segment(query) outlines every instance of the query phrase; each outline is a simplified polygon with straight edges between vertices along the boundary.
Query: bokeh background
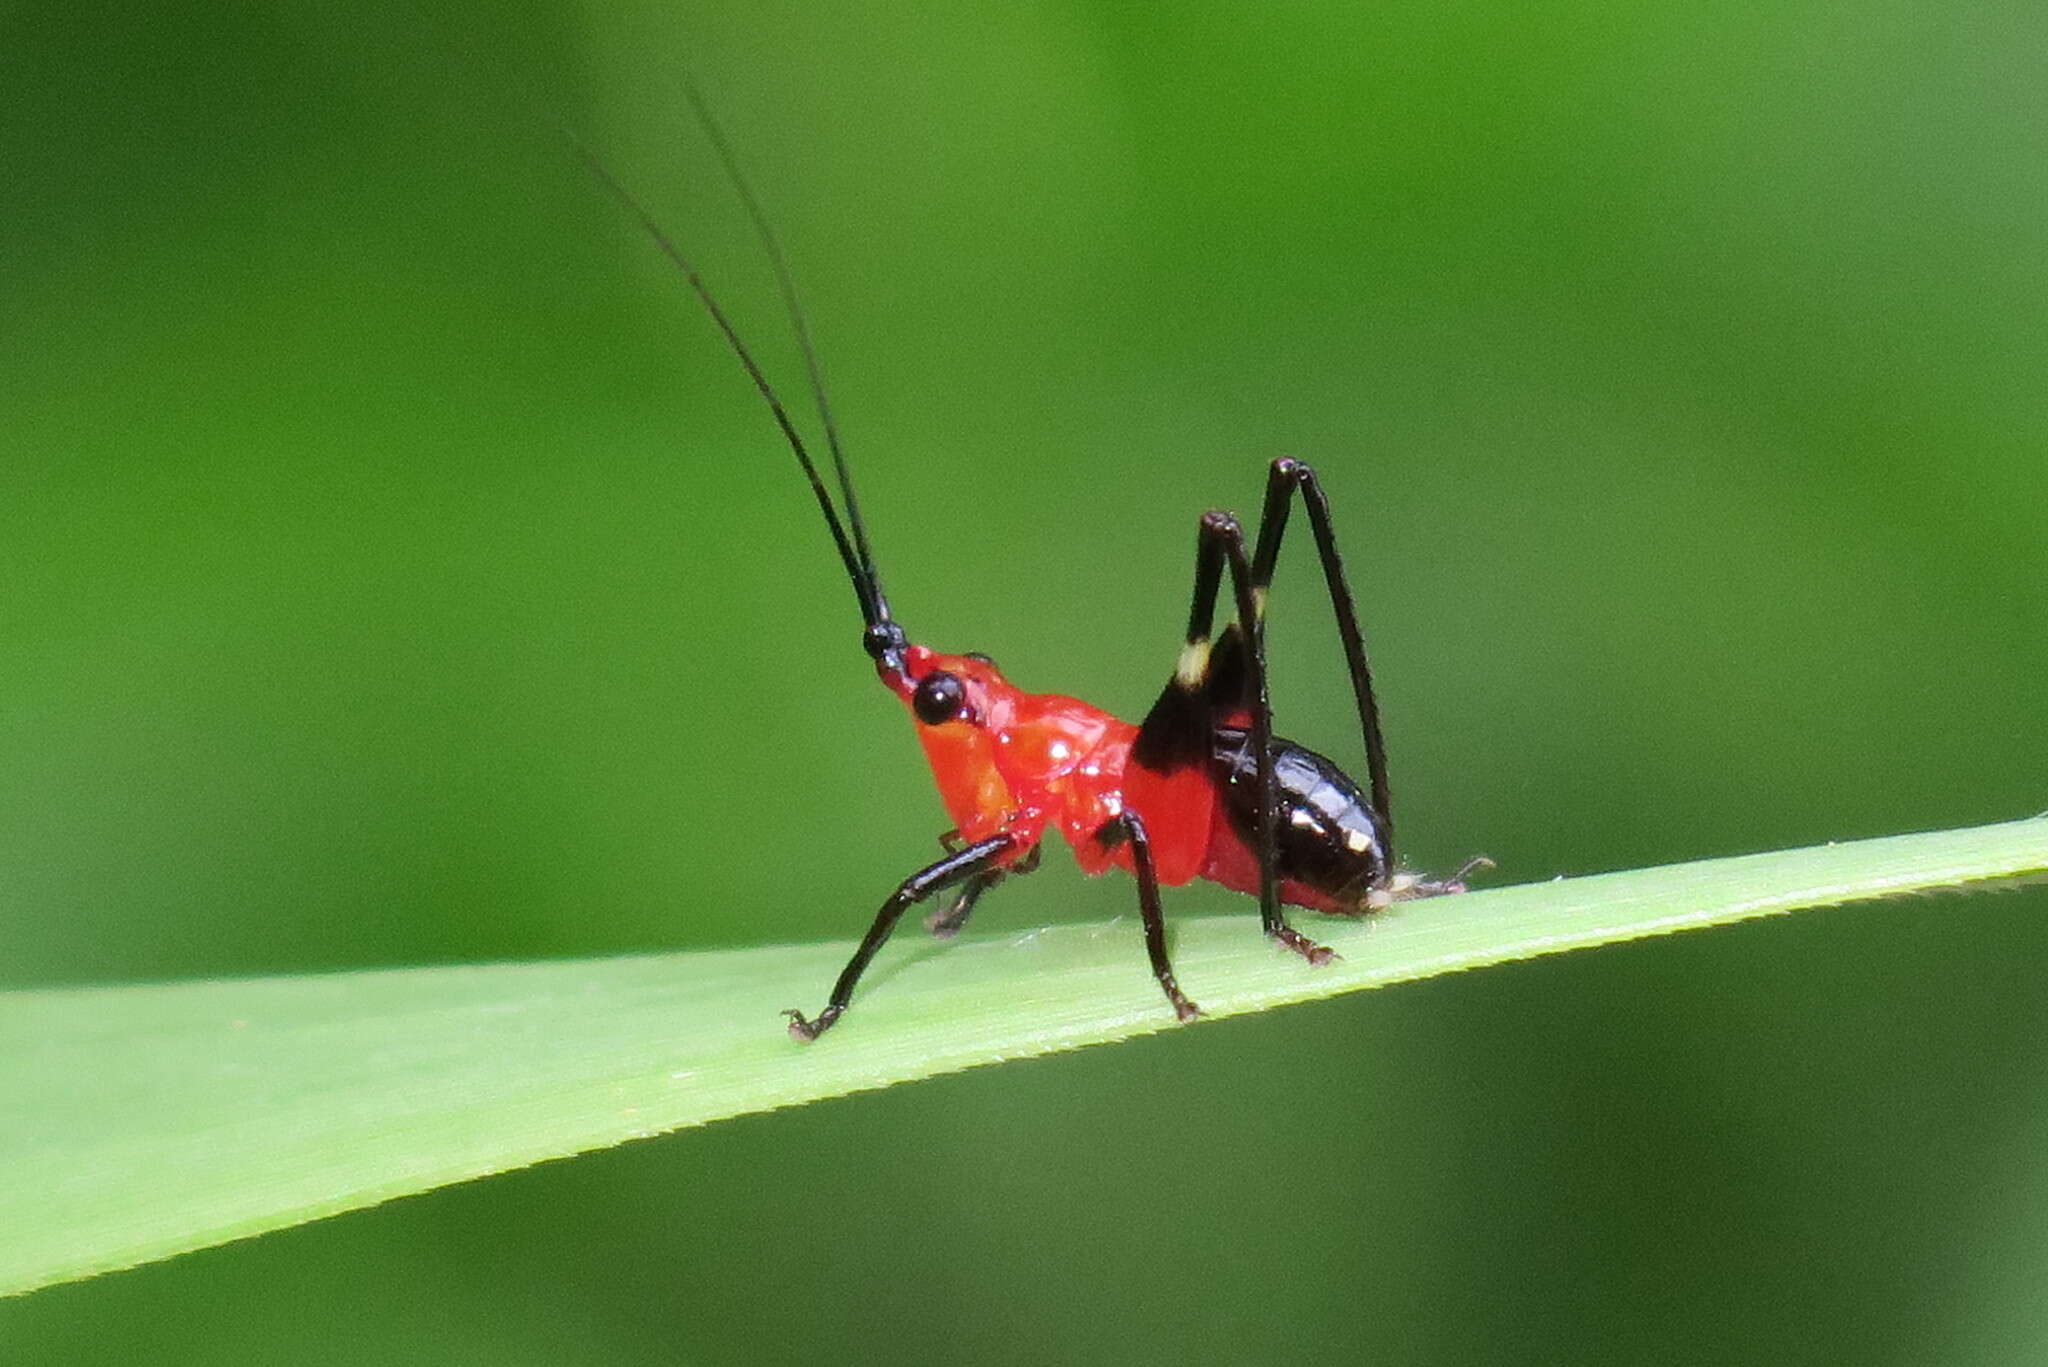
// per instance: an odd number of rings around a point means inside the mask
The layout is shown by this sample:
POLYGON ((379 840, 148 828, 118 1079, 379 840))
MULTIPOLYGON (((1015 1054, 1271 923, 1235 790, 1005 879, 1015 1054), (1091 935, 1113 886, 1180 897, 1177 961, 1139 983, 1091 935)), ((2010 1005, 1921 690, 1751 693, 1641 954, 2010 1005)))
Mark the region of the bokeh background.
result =
MULTIPOLYGON (((766 415, 664 265, 565 153, 537 109, 580 129, 699 254, 781 376, 797 376, 763 267, 679 97, 686 62, 723 113, 798 264, 899 611, 935 644, 993 652, 1016 680, 1139 713, 1174 657, 1198 511, 1254 502, 1271 456, 1311 458, 1327 479, 1369 614, 1410 858, 1436 870, 1485 850, 1509 881, 2022 816, 2048 807, 2041 683, 2048 674, 2048 13, 2029 3, 1350 5, 748 3, 460 9, 13 4, 0 32, 0 986, 166 979, 851 937, 944 824, 901 715, 868 674, 850 598, 766 415)), ((642 1363, 763 1361, 2016 1362, 2048 1349, 2048 891, 1834 911, 1404 987, 683 1133, 0 1304, 0 1359, 10 1362, 642 1363)), ((1310 560, 1285 566, 1274 632, 1283 728, 1355 763, 1345 690, 1310 560)), ((1128 884, 1079 880, 1063 855, 983 912, 1009 927, 1127 912, 1128 884)), ((1225 892, 1195 888, 1174 914, 1251 913, 1225 892)))

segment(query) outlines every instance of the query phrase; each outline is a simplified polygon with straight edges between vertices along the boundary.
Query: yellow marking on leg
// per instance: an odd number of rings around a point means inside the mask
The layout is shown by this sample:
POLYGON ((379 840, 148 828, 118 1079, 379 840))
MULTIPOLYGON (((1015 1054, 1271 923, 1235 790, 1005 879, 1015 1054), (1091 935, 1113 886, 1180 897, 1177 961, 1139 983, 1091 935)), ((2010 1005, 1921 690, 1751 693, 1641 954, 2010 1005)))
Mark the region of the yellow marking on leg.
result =
POLYGON ((1184 689, 1193 690, 1199 688, 1207 678, 1211 647, 1207 639, 1189 641, 1180 653, 1175 673, 1176 682, 1184 689))
POLYGON ((1263 586, 1257 586, 1250 591, 1255 615, 1261 620, 1265 616, 1267 607, 1268 589, 1263 586))

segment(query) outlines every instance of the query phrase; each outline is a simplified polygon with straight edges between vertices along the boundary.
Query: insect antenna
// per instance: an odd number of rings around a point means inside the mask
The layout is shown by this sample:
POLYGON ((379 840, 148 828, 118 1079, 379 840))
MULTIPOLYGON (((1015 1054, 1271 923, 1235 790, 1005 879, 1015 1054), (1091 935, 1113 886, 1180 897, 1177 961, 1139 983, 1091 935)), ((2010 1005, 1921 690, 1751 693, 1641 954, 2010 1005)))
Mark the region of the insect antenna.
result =
POLYGON ((706 138, 716 152, 728 180, 747 215, 775 275, 784 306, 804 362, 812 396, 824 432, 856 553, 886 616, 886 599, 873 558, 849 469, 832 412, 819 358, 794 278, 775 232, 721 127, 693 80, 685 73, 682 87, 706 138))
MULTIPOLYGON (((811 370, 814 395, 824 418, 839 483, 847 499, 847 514, 855 532, 851 539, 809 449, 788 410, 752 352, 692 261, 617 176, 571 131, 562 131, 585 166, 629 213, 682 275, 765 401, 781 433, 795 455, 829 529, 833 542, 858 598, 872 652, 884 645, 900 647, 902 632, 895 627, 873 566, 851 490, 851 482, 832 429, 811 343, 796 311, 799 340, 811 370)), ((770 251, 786 297, 794 310, 794 290, 773 239, 724 148, 722 138, 716 142, 770 251)), ((691 99, 701 117, 709 117, 692 88, 691 99)))

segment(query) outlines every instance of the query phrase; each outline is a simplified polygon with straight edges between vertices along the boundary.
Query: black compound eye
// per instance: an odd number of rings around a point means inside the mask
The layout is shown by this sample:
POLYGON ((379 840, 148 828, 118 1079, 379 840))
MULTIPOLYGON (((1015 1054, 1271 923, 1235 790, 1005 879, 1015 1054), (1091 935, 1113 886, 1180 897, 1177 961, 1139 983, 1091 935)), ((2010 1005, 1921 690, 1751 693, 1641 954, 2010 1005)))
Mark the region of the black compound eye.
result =
POLYGON ((959 677, 939 670, 927 675, 918 682, 912 700, 913 713, 924 724, 937 726, 957 719, 965 712, 965 689, 959 677))

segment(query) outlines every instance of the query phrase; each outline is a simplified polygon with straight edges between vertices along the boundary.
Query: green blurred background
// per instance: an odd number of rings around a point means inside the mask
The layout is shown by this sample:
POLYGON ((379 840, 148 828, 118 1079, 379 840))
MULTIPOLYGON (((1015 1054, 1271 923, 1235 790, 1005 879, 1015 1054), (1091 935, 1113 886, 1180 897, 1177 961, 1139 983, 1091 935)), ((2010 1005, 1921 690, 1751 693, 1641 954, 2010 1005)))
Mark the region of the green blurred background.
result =
MULTIPOLYGON (((2048 807, 2040 700, 2048 663, 2048 22, 2038 4, 971 6, 757 2, 419 12, 298 5, 10 6, 0 20, 0 986, 162 979, 851 937, 944 823, 898 707, 871 684, 849 595, 767 418, 676 282, 531 110, 576 125, 699 254, 782 376, 797 375, 759 258, 679 98, 687 61, 738 139, 803 279, 899 611, 935 644, 993 652, 1019 682, 1139 713, 1174 657, 1197 513, 1255 501, 1266 459, 1311 458, 1328 481, 1370 617, 1409 857, 1434 870, 1484 850, 1510 881, 2019 816, 2048 807)), ((1836 911, 1407 987, 683 1133, 0 1304, 7 1363, 899 1361, 2011 1362, 2048 1353, 2048 891, 1836 911)), ((1345 691, 1311 561, 1296 552, 1273 629, 1283 729, 1355 763, 1345 691)), ((1083 882, 1063 855, 983 913, 1008 927, 1128 913, 1127 881, 1083 882)), ((1196 887, 1174 913, 1252 915, 1241 899, 1196 887)))

